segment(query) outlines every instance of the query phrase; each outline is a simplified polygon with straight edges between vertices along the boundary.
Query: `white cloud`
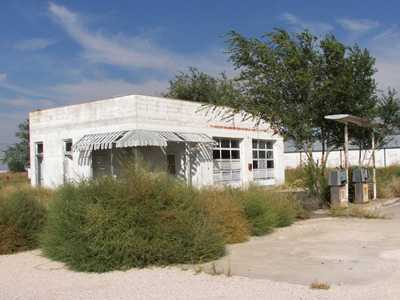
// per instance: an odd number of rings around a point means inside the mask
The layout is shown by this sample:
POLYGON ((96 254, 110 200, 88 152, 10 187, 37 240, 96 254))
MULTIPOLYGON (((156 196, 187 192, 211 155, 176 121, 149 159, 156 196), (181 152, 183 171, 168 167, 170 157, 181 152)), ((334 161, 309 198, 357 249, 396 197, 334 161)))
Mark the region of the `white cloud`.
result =
POLYGON ((33 39, 28 39, 19 41, 15 43, 14 48, 18 50, 25 51, 32 51, 41 50, 46 48, 54 44, 56 42, 54 41, 49 39, 41 38, 31 38, 33 39))
POLYGON ((366 19, 357 19, 345 18, 341 18, 336 21, 344 28, 344 29, 350 32, 355 33, 361 34, 377 28, 381 25, 378 21, 366 19))
POLYGON ((306 29, 310 30, 312 33, 317 34, 322 34, 327 33, 333 30, 334 28, 331 24, 323 22, 313 21, 306 21, 299 17, 291 13, 286 12, 281 15, 281 19, 282 19, 286 22, 293 27, 294 30, 298 31, 306 29))
POLYGON ((153 41, 142 36, 126 36, 122 34, 106 35, 102 32, 89 30, 82 21, 82 18, 76 13, 63 6, 49 2, 49 11, 54 20, 67 32, 69 36, 77 42, 84 50, 83 57, 93 63, 100 63, 129 68, 146 68, 161 71, 175 72, 179 70, 185 69, 189 66, 196 66, 205 71, 212 71, 219 67, 218 73, 228 68, 228 65, 223 57, 222 52, 218 55, 214 50, 207 53, 188 55, 180 55, 167 50, 153 41))
POLYGON ((51 87, 49 91, 66 102, 71 103, 101 99, 105 99, 111 97, 122 96, 130 94, 141 94, 158 96, 165 91, 168 85, 168 81, 160 80, 150 80, 137 83, 133 83, 119 79, 101 79, 97 80, 86 80, 77 83, 61 84, 51 87))
POLYGON ((400 90, 400 27, 396 26, 391 27, 386 29, 378 34, 369 41, 367 46, 376 58, 376 66, 378 71, 376 75, 376 78, 380 88, 383 89, 390 87, 400 90))
POLYGON ((0 73, 0 81, 5 81, 7 78, 7 74, 5 73, 0 73))

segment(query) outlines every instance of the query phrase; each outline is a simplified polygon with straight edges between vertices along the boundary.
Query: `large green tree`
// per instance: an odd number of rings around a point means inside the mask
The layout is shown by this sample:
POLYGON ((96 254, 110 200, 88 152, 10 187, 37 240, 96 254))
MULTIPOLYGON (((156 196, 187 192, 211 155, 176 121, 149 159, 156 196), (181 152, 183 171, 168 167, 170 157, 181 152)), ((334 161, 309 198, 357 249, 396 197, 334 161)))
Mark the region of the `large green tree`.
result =
MULTIPOLYGON (((240 73, 237 82, 240 92, 240 98, 226 98, 218 100, 215 104, 232 107, 234 111, 243 110, 257 119, 265 121, 276 131, 295 142, 299 149, 303 147, 309 159, 310 170, 314 173, 312 178, 321 178, 321 181, 313 180, 313 193, 319 196, 323 196, 326 183, 323 176, 329 152, 343 145, 343 126, 325 119, 326 114, 350 114, 371 119, 380 117, 391 130, 381 131, 381 140, 399 124, 396 120, 388 115, 387 108, 398 115, 399 108, 393 99, 393 95, 378 98, 375 78, 375 60, 367 49, 363 49, 356 45, 348 46, 339 41, 331 34, 319 38, 308 31, 292 34, 279 28, 259 38, 247 38, 236 32, 230 32, 228 41, 229 45, 228 50, 231 60, 240 73), (322 144, 322 156, 319 162, 312 157, 312 146, 316 141, 322 144)), ((369 135, 363 129, 352 127, 350 131, 350 139, 364 143, 369 135)))
POLYGON ((9 170, 15 172, 20 172, 25 171, 25 169, 29 163, 29 121, 25 120, 23 123, 19 124, 18 129, 16 136, 19 140, 19 142, 13 145, 8 147, 7 149, 3 151, 3 155, 2 162, 7 164, 9 170))
POLYGON ((323 149, 323 155, 320 163, 324 166, 329 151, 342 144, 342 127, 324 118, 328 114, 348 113, 363 117, 373 117, 376 112, 377 104, 374 59, 366 49, 362 49, 356 45, 349 47, 340 42, 331 34, 319 39, 308 31, 295 34, 291 34, 283 30, 276 30, 260 38, 247 38, 236 32, 230 32, 229 37, 229 51, 231 59, 235 66, 240 72, 238 80, 242 97, 240 101, 234 100, 228 101, 222 104, 246 111, 252 115, 269 123, 277 131, 286 137, 294 140, 298 147, 305 147, 310 156, 312 143, 321 142, 323 149))
POLYGON ((186 100, 204 103, 215 103, 220 101, 224 101, 228 99, 236 98, 238 91, 235 87, 235 81, 228 79, 225 73, 222 73, 218 76, 212 76, 192 67, 190 67, 187 72, 181 72, 177 74, 173 80, 170 80, 168 90, 163 96, 177 99, 186 100))

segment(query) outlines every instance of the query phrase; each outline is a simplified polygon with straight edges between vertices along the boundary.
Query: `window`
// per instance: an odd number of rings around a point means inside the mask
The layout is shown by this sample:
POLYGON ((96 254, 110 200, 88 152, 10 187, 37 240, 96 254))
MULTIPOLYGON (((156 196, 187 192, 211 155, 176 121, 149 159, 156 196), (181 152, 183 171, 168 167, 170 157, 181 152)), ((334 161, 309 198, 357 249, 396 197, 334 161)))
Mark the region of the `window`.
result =
POLYGON ((72 139, 68 139, 64 140, 64 156, 67 157, 71 158, 72 156, 72 148, 73 142, 72 144, 72 139))
POLYGON ((43 144, 42 142, 38 142, 36 143, 35 144, 35 167, 36 185, 39 186, 43 186, 44 180, 43 171, 44 173, 43 162, 44 158, 43 157, 44 149, 43 144))
POLYGON ((241 181, 240 173, 241 168, 240 163, 240 139, 218 138, 214 138, 216 143, 213 150, 214 174, 214 182, 227 184, 241 181))
POLYGON ((36 155, 41 156, 43 155, 43 144, 42 142, 38 142, 37 144, 36 142, 36 155))
POLYGON ((263 140, 258 140, 254 139, 252 142, 253 148, 253 176, 255 180, 263 180, 273 178, 274 161, 273 148, 273 141, 263 140))

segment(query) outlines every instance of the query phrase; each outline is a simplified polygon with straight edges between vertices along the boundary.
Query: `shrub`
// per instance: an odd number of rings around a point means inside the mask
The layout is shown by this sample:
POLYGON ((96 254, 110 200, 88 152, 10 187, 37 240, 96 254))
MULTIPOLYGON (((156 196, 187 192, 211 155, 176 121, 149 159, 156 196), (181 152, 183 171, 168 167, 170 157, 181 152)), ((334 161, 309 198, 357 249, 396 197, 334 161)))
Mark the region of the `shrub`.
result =
POLYGON ((285 172, 285 184, 290 187, 297 188, 303 188, 305 187, 305 183, 304 181, 306 176, 305 171, 303 167, 296 167, 298 168, 286 169, 285 172))
POLYGON ((247 190, 239 193, 238 194, 248 220, 251 225, 251 231, 253 235, 259 236, 271 232, 276 227, 288 226, 294 222, 297 216, 303 215, 303 211, 296 201, 289 194, 275 191, 269 191, 260 187, 252 186, 247 190))
POLYGON ((179 263, 197 263, 215 259, 224 254, 224 240, 207 214, 206 210, 199 202, 194 191, 184 184, 164 174, 147 172, 139 168, 134 168, 120 179, 104 178, 75 185, 66 185, 57 192, 54 201, 50 202, 48 219, 41 238, 41 244, 44 254, 53 259, 63 261, 71 268, 79 271, 98 272, 127 269, 133 267, 143 267, 149 265, 165 265, 179 263))
POLYGON ((377 168, 376 174, 377 184, 377 192, 379 198, 391 198, 400 196, 400 166, 395 165, 384 168, 377 168))
POLYGON ((0 204, 0 254, 9 254, 21 251, 33 249, 38 246, 38 235, 44 224, 46 216, 46 210, 44 206, 38 198, 38 194, 32 189, 22 189, 1 195, 0 204))
POLYGON ((246 218, 245 212, 240 204, 233 196, 234 191, 227 188, 225 189, 208 188, 200 190, 199 195, 199 200, 206 208, 207 212, 217 228, 222 234, 226 243, 236 243, 246 241, 250 234, 250 225, 246 218))

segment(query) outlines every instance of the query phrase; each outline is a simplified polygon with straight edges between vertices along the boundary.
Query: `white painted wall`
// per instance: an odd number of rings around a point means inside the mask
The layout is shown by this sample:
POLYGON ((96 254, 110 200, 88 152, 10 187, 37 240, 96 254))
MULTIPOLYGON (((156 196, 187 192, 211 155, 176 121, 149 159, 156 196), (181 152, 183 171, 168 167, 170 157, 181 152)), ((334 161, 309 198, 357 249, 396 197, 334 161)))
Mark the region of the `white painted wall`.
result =
MULTIPOLYGON (((36 185, 36 166, 34 162, 35 154, 35 143, 44 142, 44 158, 43 162, 44 178, 44 185, 48 187, 54 187, 62 184, 64 180, 63 171, 64 160, 63 147, 63 140, 70 139, 75 143, 86 134, 91 134, 138 129, 165 131, 203 133, 213 137, 241 138, 242 185, 246 185, 252 181, 252 175, 248 168, 248 164, 252 163, 252 139, 274 140, 275 170, 275 178, 265 184, 280 184, 284 182, 284 166, 283 139, 278 135, 274 135, 267 124, 260 124, 257 128, 251 120, 243 121, 241 115, 237 115, 230 121, 223 120, 214 112, 210 112, 199 103, 155 97, 136 95, 121 97, 51 109, 31 112, 29 116, 30 122, 31 162, 31 184, 36 185)), ((90 153, 75 153, 69 165, 70 173, 74 180, 79 180, 85 178, 91 178, 92 173, 90 153)), ((192 178, 194 184, 199 186, 212 184, 213 172, 212 153, 208 153, 209 159, 203 159, 199 162, 199 166, 192 178)))
MULTIPOLYGON (((400 164, 400 148, 391 148, 385 149, 376 150, 375 154, 377 167, 383 167, 400 164)), ((305 163, 307 159, 305 154, 300 152, 295 152, 291 153, 284 153, 285 168, 295 168, 305 163)), ((332 168, 340 166, 341 159, 344 159, 343 151, 331 151, 328 156, 327 166, 332 168)), ((349 162, 350 166, 359 165, 359 150, 349 150, 349 162)), ((363 165, 372 165, 371 155, 373 151, 367 150, 363 151, 361 156, 363 160, 363 165)), ((313 156, 316 160, 320 160, 321 156, 321 152, 313 152, 313 156)))

